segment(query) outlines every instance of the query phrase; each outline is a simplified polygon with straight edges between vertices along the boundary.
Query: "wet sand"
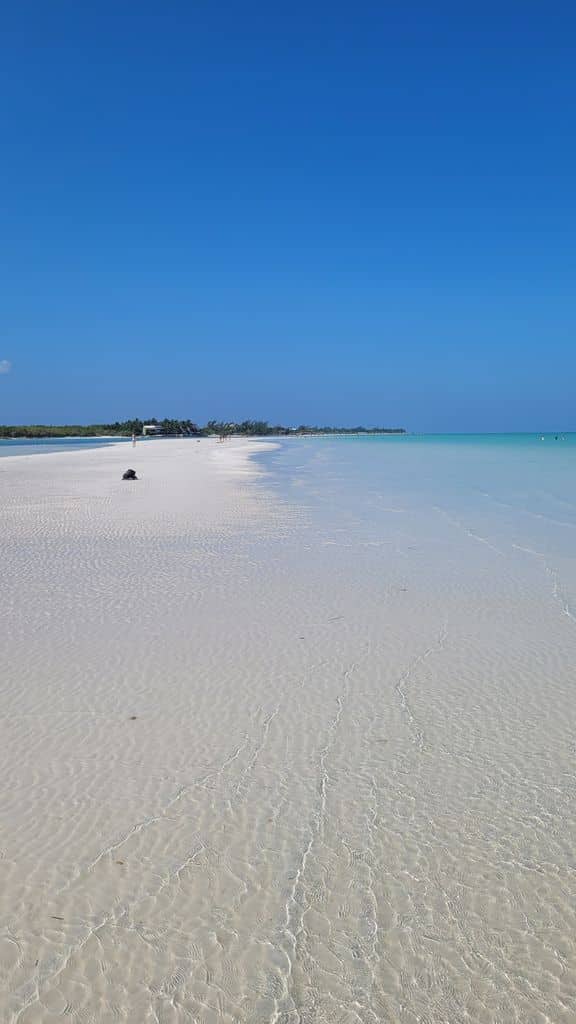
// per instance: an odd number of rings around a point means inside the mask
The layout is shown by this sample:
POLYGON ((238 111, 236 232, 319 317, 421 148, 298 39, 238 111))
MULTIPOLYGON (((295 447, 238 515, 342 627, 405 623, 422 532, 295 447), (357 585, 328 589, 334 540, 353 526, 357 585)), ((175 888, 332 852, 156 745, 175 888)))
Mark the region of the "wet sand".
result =
POLYGON ((67 1019, 73 1022, 308 1024, 367 1022, 570 1022, 576 1020, 576 863, 573 671, 576 631, 570 603, 543 551, 462 520, 452 508, 418 509, 385 490, 369 499, 378 513, 367 528, 362 509, 342 511, 338 500, 318 508, 304 485, 301 501, 289 500, 256 474, 252 442, 166 441, 139 446, 5 459, 0 465, 3 582, 0 915, 1 1020, 16 1024, 67 1019), (142 476, 135 485, 118 480, 129 464, 142 476))

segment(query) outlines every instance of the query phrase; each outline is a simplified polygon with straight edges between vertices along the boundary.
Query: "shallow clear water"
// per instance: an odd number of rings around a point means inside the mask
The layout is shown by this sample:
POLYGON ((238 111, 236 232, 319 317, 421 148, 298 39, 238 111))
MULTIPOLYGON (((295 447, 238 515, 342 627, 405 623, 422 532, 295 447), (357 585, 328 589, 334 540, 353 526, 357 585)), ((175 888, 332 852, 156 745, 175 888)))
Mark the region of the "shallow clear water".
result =
MULTIPOLYGON (((574 554, 576 519, 576 434, 552 435, 498 434, 490 435, 441 435, 291 440, 261 458, 271 483, 286 500, 306 503, 320 514, 329 507, 331 515, 358 516, 357 528, 378 534, 398 521, 386 519, 386 514, 404 515, 404 528, 430 529, 442 517, 455 528, 477 535, 477 541, 505 549, 522 542, 564 559, 574 554)), ((572 588, 574 583, 569 571, 565 583, 572 588)))
MULTIPOLYGON (((366 866, 364 908, 349 935, 365 933, 361 948, 370 963, 370 989, 351 983, 347 998, 357 1000, 360 1020, 459 1021, 576 1021, 576 776, 574 769, 576 722, 576 438, 495 435, 486 437, 360 438, 287 442, 261 459, 275 494, 305 513, 306 528, 294 538, 289 578, 307 581, 309 601, 330 609, 323 627, 302 628, 302 636, 321 638, 323 651, 357 652, 345 691, 345 707, 329 755, 332 843, 318 844, 319 873, 331 878, 314 908, 332 940, 301 931, 302 949, 319 964, 339 931, 330 909, 338 847, 343 891, 361 886, 355 856, 366 866), (334 629, 332 644, 321 632, 334 629)), ((320 969, 308 991, 309 1005, 332 984, 320 969)), ((324 1011, 303 1020, 338 1019, 321 995, 324 1011)), ((303 903, 314 899, 303 881, 303 903)), ((299 598, 307 608, 304 585, 299 598)))

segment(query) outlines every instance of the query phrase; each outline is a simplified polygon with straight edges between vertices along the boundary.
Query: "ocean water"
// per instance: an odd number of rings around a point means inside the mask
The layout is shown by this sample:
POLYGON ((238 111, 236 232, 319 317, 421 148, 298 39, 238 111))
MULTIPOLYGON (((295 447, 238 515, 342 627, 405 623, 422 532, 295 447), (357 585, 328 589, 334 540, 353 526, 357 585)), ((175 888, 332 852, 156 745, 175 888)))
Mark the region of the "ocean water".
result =
POLYGON ((349 544, 359 536, 390 545, 397 530, 409 536, 411 530, 417 539, 434 538, 435 543, 457 543, 467 537, 469 544, 481 545, 507 559, 521 552, 540 560, 567 598, 566 615, 576 601, 576 576, 574 570, 576 515, 576 434, 543 435, 513 434, 481 435, 411 435, 404 437, 357 437, 311 439, 285 442, 262 459, 273 488, 286 500, 315 511, 316 520, 340 517, 349 530, 349 544))
POLYGON ((576 436, 568 435, 445 436, 319 439, 289 442, 262 458, 272 490, 304 519, 294 532, 287 579, 296 587, 304 613, 302 635, 341 667, 332 695, 339 709, 324 761, 326 794, 314 847, 318 858, 297 899, 305 907, 313 906, 317 933, 300 918, 300 954, 308 963, 308 1008, 319 998, 325 1010, 301 1019, 337 1020, 328 996, 332 985, 326 963, 342 978, 338 987, 363 1021, 576 1021, 576 745, 576 436), (358 919, 346 930, 329 891, 335 887, 344 906, 347 893, 359 900, 358 919), (349 942, 369 966, 369 980, 353 981, 343 950, 349 942), (330 611, 315 620, 310 605, 330 611))

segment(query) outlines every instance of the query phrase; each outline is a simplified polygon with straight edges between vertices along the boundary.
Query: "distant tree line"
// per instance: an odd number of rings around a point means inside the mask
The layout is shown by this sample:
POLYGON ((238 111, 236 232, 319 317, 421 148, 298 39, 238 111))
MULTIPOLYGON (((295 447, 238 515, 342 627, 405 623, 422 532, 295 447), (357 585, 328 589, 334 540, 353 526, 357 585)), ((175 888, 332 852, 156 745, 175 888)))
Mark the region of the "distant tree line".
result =
POLYGON ((200 427, 190 420, 158 419, 153 417, 143 420, 139 419, 87 425, 0 425, 0 438, 33 438, 90 437, 101 435, 128 436, 142 434, 144 424, 153 424, 160 428, 165 435, 179 435, 204 436, 215 434, 222 436, 238 435, 251 436, 282 436, 330 434, 402 434, 406 432, 403 428, 310 426, 287 427, 280 425, 272 425, 265 421, 257 420, 248 420, 237 422, 211 420, 204 427, 200 427))
POLYGON ((366 427, 362 426, 348 427, 318 426, 310 426, 302 425, 289 432, 300 434, 334 434, 338 435, 359 434, 406 434, 405 428, 400 428, 396 427, 392 428, 386 427, 366 427))
POLYGON ((0 426, 0 438, 15 438, 70 437, 74 436, 89 437, 100 435, 108 435, 127 436, 142 434, 144 423, 157 425, 166 434, 200 435, 202 431, 197 425, 190 420, 164 419, 160 420, 153 417, 145 420, 137 419, 107 423, 84 425, 34 425, 0 426))
POLYGON ((270 425, 267 421, 253 420, 247 420, 239 423, 235 422, 225 422, 212 420, 207 423, 202 432, 206 434, 217 434, 224 436, 231 434, 257 436, 281 436, 331 434, 378 434, 382 433, 395 434, 406 434, 405 428, 366 427, 362 426, 350 427, 318 426, 301 425, 297 427, 288 427, 280 425, 270 425))

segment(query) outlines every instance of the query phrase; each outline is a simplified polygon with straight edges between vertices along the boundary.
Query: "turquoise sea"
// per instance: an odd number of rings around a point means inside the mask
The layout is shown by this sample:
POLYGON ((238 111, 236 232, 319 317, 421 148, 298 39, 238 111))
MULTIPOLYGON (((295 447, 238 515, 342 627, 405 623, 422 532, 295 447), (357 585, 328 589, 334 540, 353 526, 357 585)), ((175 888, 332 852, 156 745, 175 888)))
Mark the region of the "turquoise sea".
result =
POLYGON ((444 544, 453 548, 465 538, 472 547, 462 564, 492 549, 507 558, 523 550, 525 556, 534 558, 563 597, 565 612, 572 609, 576 621, 576 433, 552 434, 452 434, 298 439, 280 443, 276 450, 261 457, 273 486, 288 502, 303 502, 314 520, 341 522, 352 545, 358 535, 370 543, 391 543, 398 532, 421 547, 426 541, 436 553, 444 544))

